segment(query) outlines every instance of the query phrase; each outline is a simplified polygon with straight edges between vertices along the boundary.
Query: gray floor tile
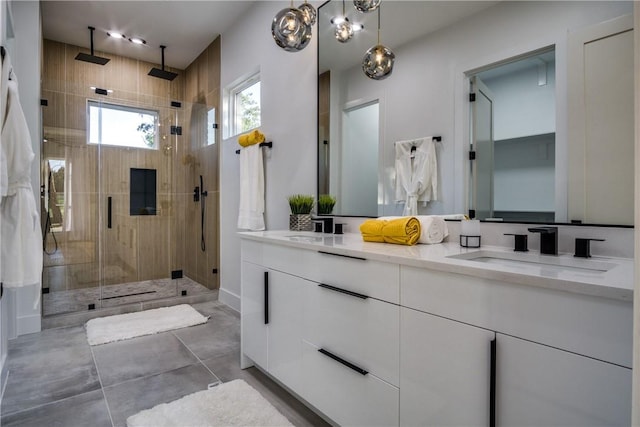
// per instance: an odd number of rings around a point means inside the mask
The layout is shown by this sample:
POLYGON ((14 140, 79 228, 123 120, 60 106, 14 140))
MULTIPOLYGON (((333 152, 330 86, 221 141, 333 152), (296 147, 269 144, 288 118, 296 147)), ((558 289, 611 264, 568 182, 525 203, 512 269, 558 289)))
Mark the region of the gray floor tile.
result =
POLYGON ((206 389, 208 384, 219 380, 202 365, 198 364, 124 383, 105 388, 105 393, 115 427, 126 426, 126 418, 142 410, 147 409, 161 403, 167 403, 192 393, 206 389))
POLYGON ((244 370, 240 369, 240 352, 239 351, 211 359, 202 361, 221 381, 226 382, 236 379, 242 379, 258 391, 295 426, 329 426, 324 420, 255 367, 249 368, 244 370))
POLYGON ((209 316, 221 310, 231 313, 235 313, 239 318, 239 313, 235 312, 234 310, 222 303, 217 300, 213 300, 215 301, 210 301, 199 303, 190 304, 191 306, 202 314, 202 315, 209 316))
POLYGON ((15 414, 2 417, 1 421, 2 427, 40 427, 44 426, 57 427, 84 427, 88 426, 95 427, 111 427, 112 425, 102 390, 98 390, 78 395, 53 403, 41 406, 21 412, 15 414))
POLYGON ((206 324, 172 331, 188 348, 202 360, 216 357, 238 350, 240 345, 240 320, 238 315, 232 309, 230 313, 224 309, 227 307, 220 307, 208 316, 211 316, 206 324))
MULTIPOLYGON (((70 349, 74 352, 74 360, 91 361, 92 359, 90 348, 86 339, 86 333, 83 326, 72 327, 47 330, 39 333, 24 335, 10 341, 9 344, 8 362, 10 367, 21 366, 33 366, 43 361, 43 354, 51 355, 61 351, 66 351, 70 349)), ((67 363, 67 360, 56 360, 55 363, 67 363)), ((48 364, 52 361, 45 359, 48 364)))
POLYGON ((93 347, 96 362, 102 383, 104 387, 120 383, 129 380, 172 370, 199 362, 197 358, 170 332, 159 334, 141 337, 134 339, 106 344, 93 347))
POLYGON ((32 334, 20 337, 10 342, 7 365, 8 373, 7 383, 2 403, 2 415, 9 414, 37 406, 50 403, 76 395, 99 389, 100 384, 89 346, 82 326, 48 331, 38 334, 32 334))

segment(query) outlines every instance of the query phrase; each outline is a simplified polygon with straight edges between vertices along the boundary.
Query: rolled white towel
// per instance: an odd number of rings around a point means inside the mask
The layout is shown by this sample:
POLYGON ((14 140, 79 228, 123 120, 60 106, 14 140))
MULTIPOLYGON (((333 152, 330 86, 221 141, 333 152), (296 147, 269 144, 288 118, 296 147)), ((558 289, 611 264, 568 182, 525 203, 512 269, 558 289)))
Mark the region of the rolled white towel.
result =
MULTIPOLYGON (((441 243, 448 235, 448 228, 445 220, 440 215, 419 215, 415 217, 420 221, 421 227, 421 235, 418 241, 419 244, 432 244, 441 243)), ((384 217, 380 217, 377 219, 386 220, 400 218, 399 216, 388 216, 384 217)))

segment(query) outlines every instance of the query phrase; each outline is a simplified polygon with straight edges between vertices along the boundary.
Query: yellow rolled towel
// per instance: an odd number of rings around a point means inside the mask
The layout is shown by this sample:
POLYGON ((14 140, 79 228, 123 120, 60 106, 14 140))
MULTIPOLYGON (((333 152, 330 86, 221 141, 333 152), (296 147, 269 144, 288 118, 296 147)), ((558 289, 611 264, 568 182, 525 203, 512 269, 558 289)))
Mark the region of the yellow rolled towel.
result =
POLYGON ((388 221, 383 228, 383 236, 386 243, 390 243, 408 245, 415 245, 419 240, 421 233, 421 226, 419 220, 414 217, 404 217, 388 221))
POLYGON ((238 142, 242 147, 246 147, 252 145, 264 142, 266 137, 258 130, 254 130, 250 132, 239 136, 238 138, 238 142))
POLYGON ((391 220, 368 220, 361 224, 360 229, 364 241, 373 242, 381 242, 406 245, 415 245, 419 240, 421 233, 421 228, 419 220, 414 217, 404 217, 391 220))
POLYGON ((360 230, 364 241, 373 242, 384 243, 384 239, 382 234, 382 230, 387 221, 383 220, 378 220, 370 219, 372 220, 367 220, 360 225, 360 230))

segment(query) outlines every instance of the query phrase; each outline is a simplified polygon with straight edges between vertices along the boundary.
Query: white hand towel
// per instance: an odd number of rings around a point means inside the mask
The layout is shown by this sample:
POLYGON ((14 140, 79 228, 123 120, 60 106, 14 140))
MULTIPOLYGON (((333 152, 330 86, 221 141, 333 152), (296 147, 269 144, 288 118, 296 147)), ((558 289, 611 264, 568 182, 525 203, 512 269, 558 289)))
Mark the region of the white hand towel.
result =
POLYGON ((238 223, 237 226, 240 229, 246 229, 254 231, 265 230, 264 217, 264 174, 262 150, 258 144, 253 145, 241 148, 240 153, 240 197, 238 223))

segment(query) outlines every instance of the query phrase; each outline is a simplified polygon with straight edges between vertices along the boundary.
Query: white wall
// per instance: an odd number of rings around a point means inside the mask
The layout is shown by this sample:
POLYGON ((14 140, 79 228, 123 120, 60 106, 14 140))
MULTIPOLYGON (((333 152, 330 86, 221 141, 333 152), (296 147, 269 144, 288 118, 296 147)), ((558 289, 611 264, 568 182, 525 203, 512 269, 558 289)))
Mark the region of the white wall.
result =
MULTIPOLYGON (((294 53, 284 51, 274 43, 271 33, 271 22, 278 11, 291 5, 286 1, 262 1, 256 3, 232 29, 221 36, 221 85, 223 89, 239 78, 247 75, 259 68, 262 88, 261 130, 273 144, 272 150, 264 149, 265 171, 265 220, 267 229, 288 229, 289 211, 287 196, 293 193, 315 194, 317 166, 316 150, 317 104, 317 77, 316 36, 303 51, 294 53)), ((236 309, 240 310, 240 241, 237 232, 239 161, 235 151, 238 147, 235 137, 222 140, 220 155, 220 300, 236 309)), ((311 2, 317 8, 317 2, 311 2)))
MULTIPOLYGON (((370 81, 358 66, 352 69, 346 78, 348 82, 343 86, 341 103, 378 95, 387 114, 381 118, 384 128, 382 140, 383 148, 383 163, 380 170, 384 195, 384 214, 395 214, 401 212, 401 207, 393 203, 393 141, 432 135, 443 135, 443 141, 437 150, 439 166, 440 196, 439 201, 429 203, 427 210, 420 205, 421 213, 450 213, 463 211, 466 205, 466 176, 465 145, 468 141, 468 124, 465 106, 464 72, 530 51, 551 45, 556 45, 557 92, 558 97, 556 114, 558 147, 566 146, 566 69, 567 35, 570 31, 631 12, 633 3, 593 2, 509 2, 501 3, 459 23, 401 47, 391 46, 396 55, 396 64, 392 75, 384 81, 370 81)), ((563 203, 566 217, 566 178, 556 180, 556 203, 563 203)), ((559 148, 556 157, 559 174, 566 173, 566 148, 559 148)))

